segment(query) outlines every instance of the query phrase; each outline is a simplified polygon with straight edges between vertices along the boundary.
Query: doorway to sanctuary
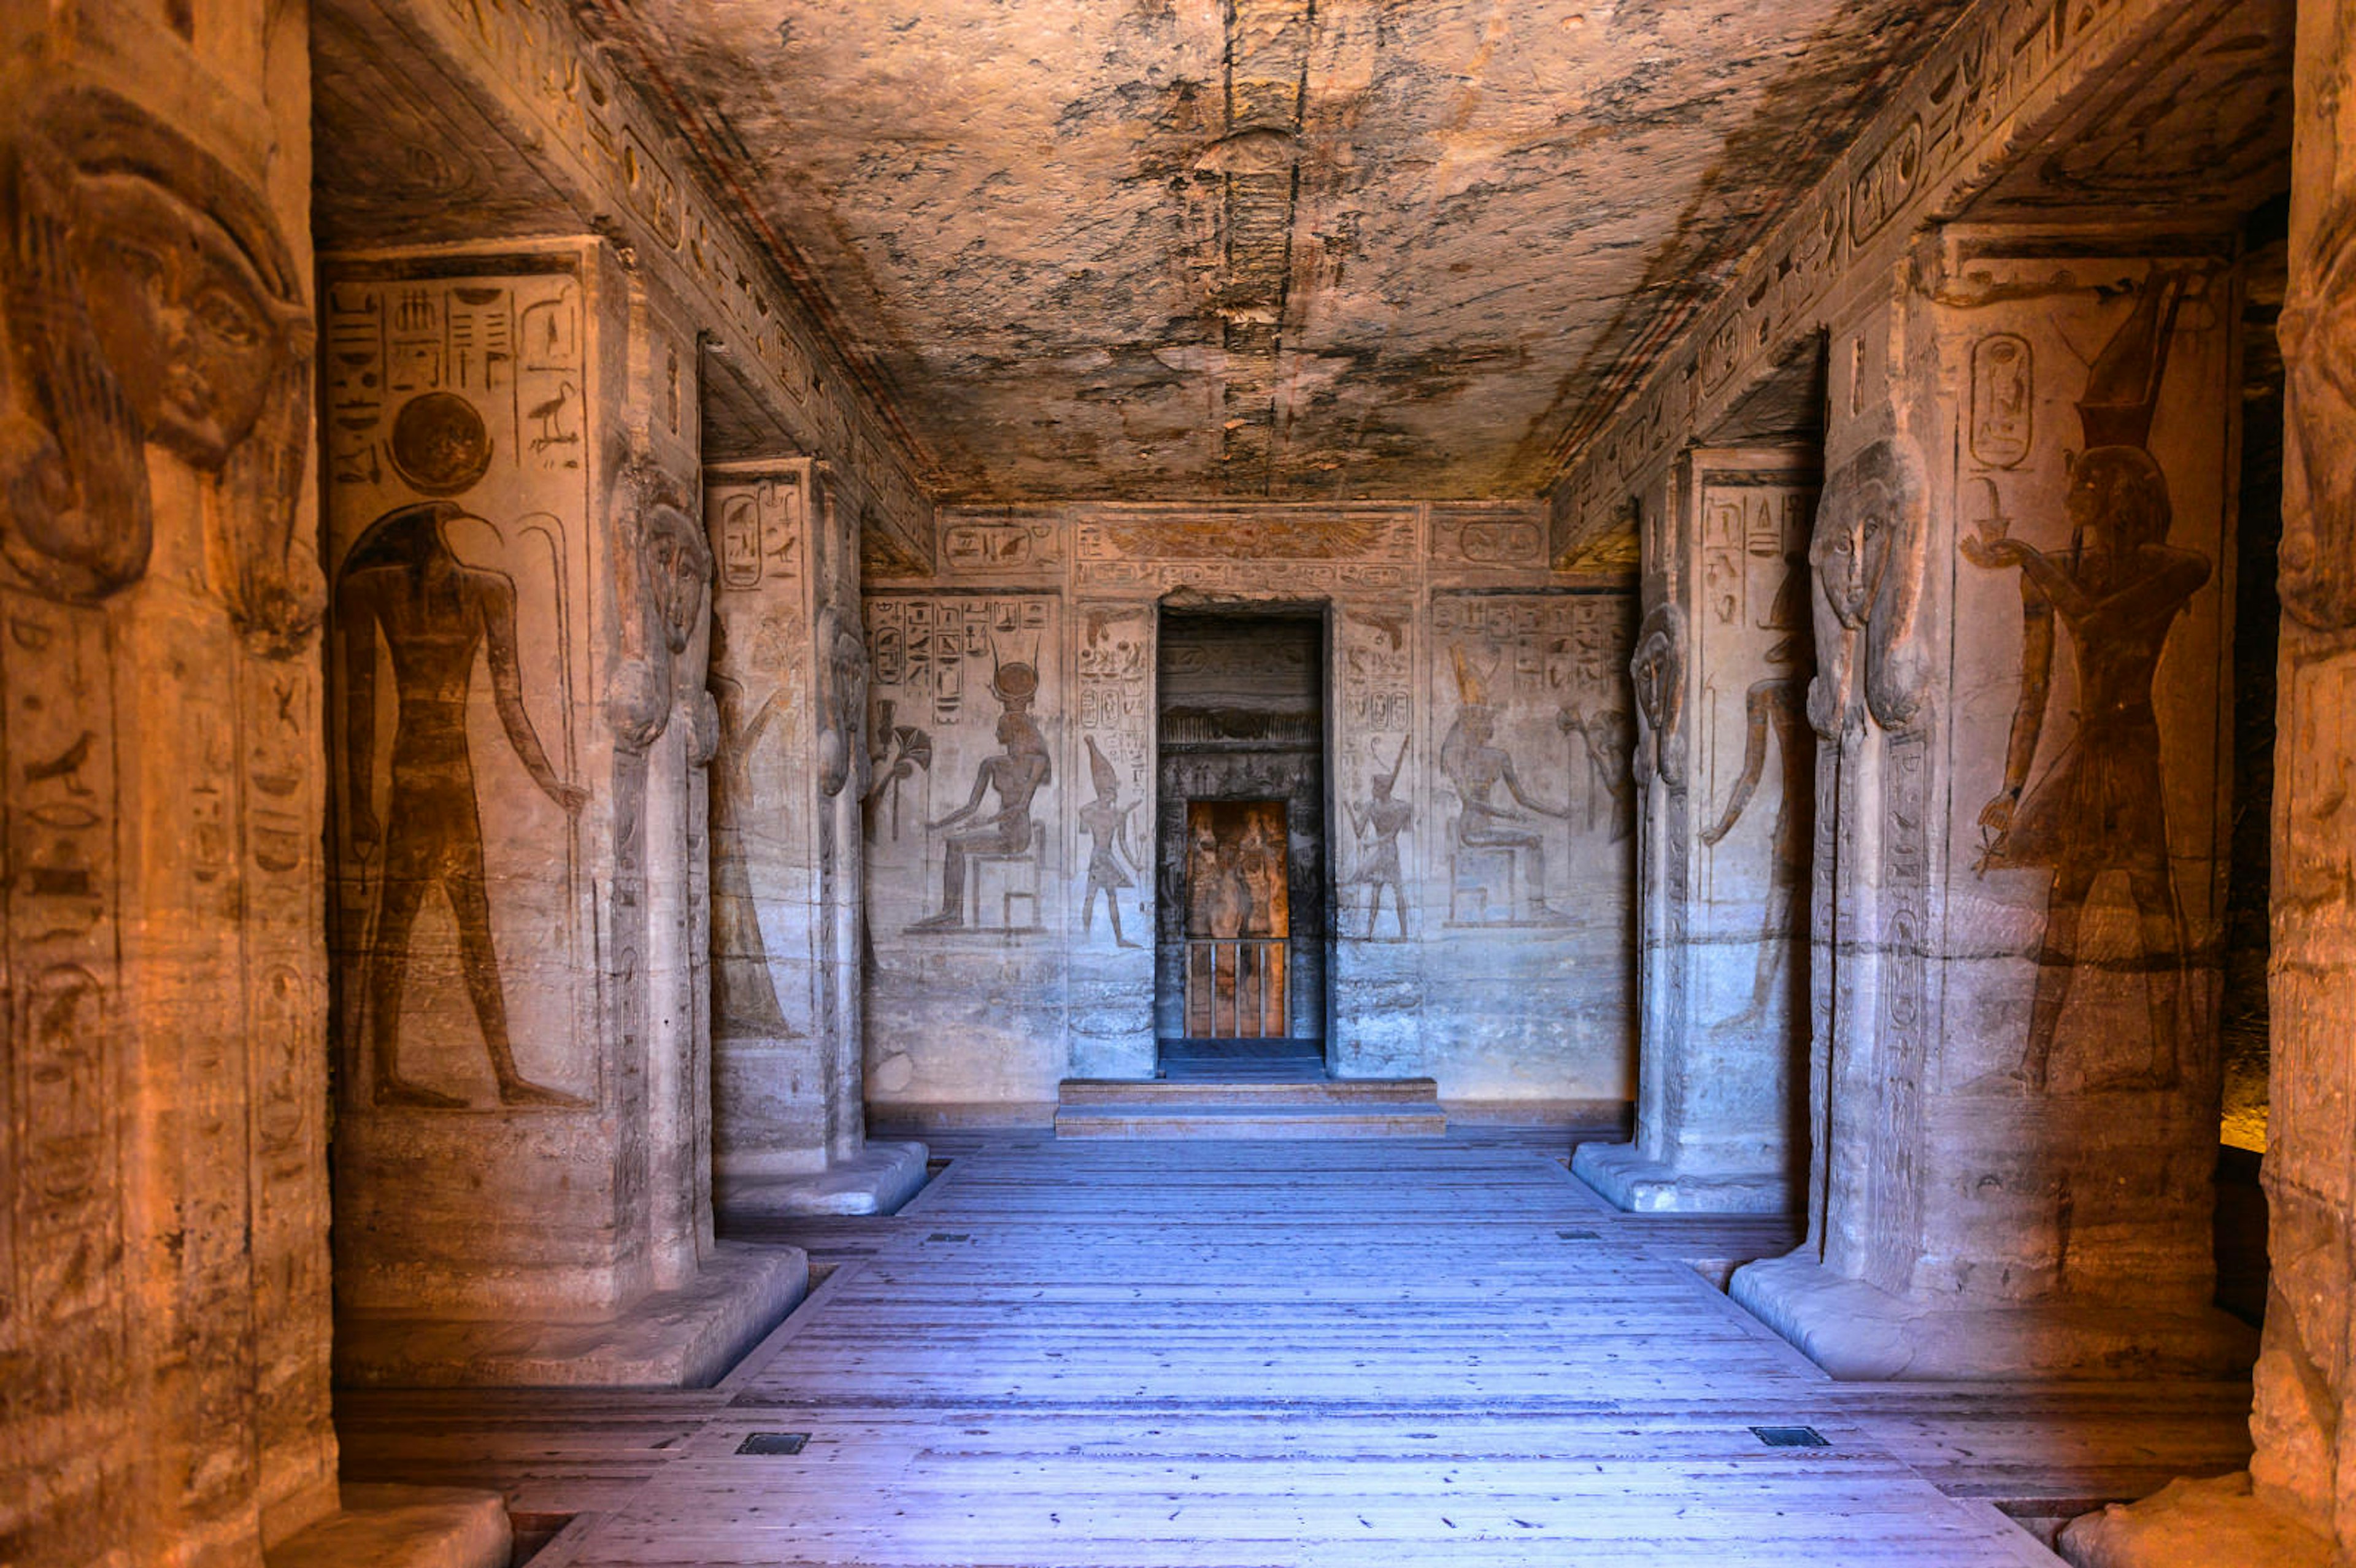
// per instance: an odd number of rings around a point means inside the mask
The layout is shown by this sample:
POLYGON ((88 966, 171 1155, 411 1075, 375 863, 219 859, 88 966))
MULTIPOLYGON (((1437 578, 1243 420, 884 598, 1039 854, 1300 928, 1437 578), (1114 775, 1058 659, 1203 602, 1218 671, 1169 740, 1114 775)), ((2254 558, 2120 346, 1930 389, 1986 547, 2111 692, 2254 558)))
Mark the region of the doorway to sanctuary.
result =
POLYGON ((1323 1074, 1328 927, 1323 616, 1290 608, 1280 612, 1163 612, 1159 640, 1156 858, 1156 1023, 1164 1073, 1258 1076, 1274 1070, 1323 1074))

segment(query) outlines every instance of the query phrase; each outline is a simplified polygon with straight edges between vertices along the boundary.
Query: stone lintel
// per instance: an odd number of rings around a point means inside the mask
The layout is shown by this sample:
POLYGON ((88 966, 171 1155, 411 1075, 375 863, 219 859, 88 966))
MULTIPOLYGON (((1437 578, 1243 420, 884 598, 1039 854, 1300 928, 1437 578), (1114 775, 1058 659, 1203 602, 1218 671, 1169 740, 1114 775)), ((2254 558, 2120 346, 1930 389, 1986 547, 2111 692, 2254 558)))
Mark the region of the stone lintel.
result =
POLYGON ((337 1382, 355 1387, 541 1386, 707 1387, 777 1325, 808 1292, 807 1255, 798 1247, 717 1243, 691 1285, 646 1296, 619 1316, 593 1322, 534 1320, 515 1317, 472 1319, 371 1312, 345 1314, 337 1324, 335 1363, 337 1382))
POLYGON ((1710 1214, 1785 1214, 1796 1208, 1797 1193, 1790 1175, 1772 1171, 1705 1173, 1680 1170, 1667 1163, 1644 1157, 1633 1144, 1584 1143, 1575 1148, 1571 1170, 1604 1199, 1625 1211, 1710 1214))
POLYGON ((2255 1332, 2217 1308, 2188 1313, 2136 1310, 2115 1301, 2082 1306, 2051 1303, 1997 1307, 1939 1306, 1903 1297, 1826 1268, 1812 1257, 1794 1254, 1749 1264, 1732 1275, 1729 1295, 1837 1378, 1847 1381, 1976 1381, 2061 1377, 2213 1377, 2243 1374, 2255 1357, 2255 1332))
POLYGON ((716 1198, 721 1223, 795 1216, 863 1216, 894 1214, 920 1190, 926 1182, 927 1149, 921 1142, 868 1142, 857 1156, 830 1162, 825 1169, 801 1175, 739 1178, 723 1180, 716 1198))

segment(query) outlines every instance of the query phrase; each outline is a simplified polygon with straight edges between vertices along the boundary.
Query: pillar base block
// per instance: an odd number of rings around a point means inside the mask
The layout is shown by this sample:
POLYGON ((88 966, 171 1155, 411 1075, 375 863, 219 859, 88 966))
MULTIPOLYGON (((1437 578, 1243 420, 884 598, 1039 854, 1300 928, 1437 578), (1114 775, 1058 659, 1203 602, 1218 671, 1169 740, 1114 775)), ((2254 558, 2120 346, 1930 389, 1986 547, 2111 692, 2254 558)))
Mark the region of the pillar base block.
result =
POLYGON ((714 1200, 721 1224, 811 1216, 870 1216, 893 1214, 921 1189, 926 1179, 927 1148, 922 1142, 868 1142, 858 1156, 830 1164, 824 1171, 790 1176, 758 1176, 724 1179, 714 1200))
POLYGON ((336 1325, 335 1371, 342 1386, 396 1388, 476 1386, 707 1387, 778 1324, 808 1291, 807 1255, 798 1248, 723 1243, 708 1256, 695 1281, 679 1289, 650 1294, 614 1318, 588 1322, 444 1317, 366 1312, 342 1313, 336 1325))
POLYGON ((2254 1496, 2248 1472, 2218 1477, 2176 1480, 2149 1499, 2083 1516, 2064 1528, 2057 1546, 2061 1556, 2077 1568, 2235 1568, 2262 1563, 2270 1568, 2331 1568, 2334 1559, 2331 1542, 2254 1496))
POLYGON ((1682 1171, 1664 1162, 1642 1157, 1633 1144, 1584 1143, 1575 1148, 1571 1170, 1603 1198, 1625 1211, 1648 1213, 1788 1214, 1798 1206, 1794 1184, 1788 1177, 1768 1172, 1700 1174, 1682 1171))
POLYGON ((2014 1307, 1948 1306, 1895 1296, 1797 1254, 1750 1264, 1732 1275, 1729 1295, 1837 1379, 1863 1381, 1965 1381, 2048 1377, 2224 1376, 2244 1373, 2255 1359, 2256 1331, 2218 1309, 2179 1314, 2143 1310, 2126 1304, 2027 1304, 2014 1307))
POLYGON ((381 1485, 348 1485, 342 1488, 341 1507, 265 1552, 266 1568, 507 1568, 513 1544, 510 1522, 499 1493, 452 1488, 381 1485))

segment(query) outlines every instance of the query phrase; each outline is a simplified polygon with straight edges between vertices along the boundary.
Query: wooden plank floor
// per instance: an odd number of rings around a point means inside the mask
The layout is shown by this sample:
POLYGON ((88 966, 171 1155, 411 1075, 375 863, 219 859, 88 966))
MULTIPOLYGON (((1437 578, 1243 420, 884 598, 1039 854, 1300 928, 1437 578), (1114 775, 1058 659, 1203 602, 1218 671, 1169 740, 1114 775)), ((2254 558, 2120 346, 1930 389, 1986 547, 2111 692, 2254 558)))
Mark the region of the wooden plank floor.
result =
POLYGON ((2246 1387, 1837 1385, 1709 1287, 1698 1267, 1788 1247, 1783 1222, 1627 1217, 1601 1203, 1532 1135, 1490 1134, 1411 1143, 1070 1143, 1028 1134, 976 1138, 900 1217, 804 1227, 803 1239, 836 1267, 809 1302, 715 1390, 657 1393, 368 1394, 339 1403, 348 1477, 503 1485, 525 1515, 580 1515, 541 1564, 1073 1564, 1662 1563, 2016 1564, 2055 1561, 1988 1501, 2029 1517, 2150 1490, 2169 1475, 2232 1469, 2246 1453, 2246 1387), (1751 1425, 1814 1425, 1828 1447, 1769 1448, 1751 1425), (754 1432, 809 1434, 798 1456, 738 1455, 754 1432))

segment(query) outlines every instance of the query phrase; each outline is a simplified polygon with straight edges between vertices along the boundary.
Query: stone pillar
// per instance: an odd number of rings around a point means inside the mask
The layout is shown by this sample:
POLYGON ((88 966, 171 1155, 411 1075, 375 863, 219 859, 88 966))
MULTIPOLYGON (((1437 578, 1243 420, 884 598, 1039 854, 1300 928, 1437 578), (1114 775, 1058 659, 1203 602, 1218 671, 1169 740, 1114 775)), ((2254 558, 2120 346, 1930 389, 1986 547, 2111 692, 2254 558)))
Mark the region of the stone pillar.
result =
POLYGON ((1155 826, 1161 807, 1157 790, 1157 609, 1152 603, 1101 601, 1077 604, 1073 636, 1072 688, 1076 695, 1075 737, 1066 755, 1066 776, 1089 793, 1068 811, 1072 838, 1068 852, 1075 897, 1068 976, 1068 1073, 1075 1078, 1151 1078, 1155 1071, 1155 826))
POLYGON ((705 471, 706 517, 718 566, 710 685, 719 720, 712 778, 712 986, 716 1107, 714 1157, 722 1206, 729 1215, 892 1212, 924 1181, 924 1146, 865 1142, 859 932, 864 814, 873 784, 866 653, 858 621, 858 538, 826 464, 797 458, 714 465, 705 471))
POLYGON ((1798 1202, 1805 1055, 1806 881, 1812 834, 1815 746, 1804 706, 1813 663, 1805 555, 1815 491, 1813 449, 1698 449, 1679 460, 1672 564, 1654 579, 1654 602, 1633 667, 1644 729, 1643 1028, 1636 1138, 1633 1144, 1580 1146, 1573 1168, 1616 1205, 1638 1211, 1784 1212, 1798 1202))
POLYGON ((1811 547, 1818 668, 1808 707, 1820 738, 1810 1229, 1800 1252, 1739 1271, 1732 1294, 1838 1376, 1957 1378, 2225 1370, 2247 1356, 2242 1327, 2211 1307, 2211 1220, 2219 1103, 2216 1021, 2228 793, 2229 522, 2238 280, 2215 254, 2055 257, 2050 236, 2015 250, 2003 235, 1952 229, 1923 243, 1889 303, 1863 307, 1835 331, 1826 482, 1811 547))
POLYGON ((2299 8, 2289 283, 2280 330, 2287 377, 2278 699, 2274 803, 2270 1104, 2264 1177, 2269 1198, 2271 1274, 2251 1426, 2257 1448, 2247 1474, 2173 1484, 2150 1500, 2079 1520, 2062 1534, 2062 1554, 2087 1568, 2265 1563, 2286 1568, 2321 1568, 2356 1557, 2356 1376, 2348 1359, 2356 1337, 2356 1145, 2348 1110, 2356 1096, 2356 831, 2345 802, 2356 764, 2356 402, 2345 379, 2356 345, 2356 11, 2345 0, 2305 0, 2299 8))
POLYGON ((701 678, 709 574, 693 468, 691 328, 643 291, 600 241, 504 248, 495 259, 448 252, 337 257, 327 268, 328 502, 338 1078, 337 1263, 339 1372, 354 1382, 691 1382, 709 1377, 783 1316, 806 1277, 799 1253, 711 1245, 701 1007, 696 995, 701 768, 711 737, 701 678))
MULTIPOLYGON (((308 43, 303 8, 230 2, 198 9, 74 0, 0 17, 0 746, 9 870, 0 912, 8 1020, 0 1032, 0 1533, 12 1562, 240 1564, 337 1516, 337 1447, 329 1420, 325 1007, 318 711, 321 581, 315 547, 308 43)), ((452 1563, 506 1560, 507 1520, 488 1495, 455 1506, 477 1529, 452 1563)))

